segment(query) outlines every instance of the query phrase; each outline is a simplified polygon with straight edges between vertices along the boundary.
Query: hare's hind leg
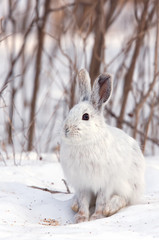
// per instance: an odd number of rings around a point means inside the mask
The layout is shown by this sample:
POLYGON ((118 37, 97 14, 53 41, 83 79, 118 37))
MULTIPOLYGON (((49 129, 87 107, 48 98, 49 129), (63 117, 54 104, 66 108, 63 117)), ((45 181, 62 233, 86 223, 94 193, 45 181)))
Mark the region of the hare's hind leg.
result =
POLYGON ((98 193, 96 203, 95 211, 91 217, 90 220, 93 220, 101 218, 110 216, 114 214, 120 210, 122 208, 126 206, 127 206, 127 202, 125 198, 117 195, 113 195, 111 199, 108 201, 106 200, 106 196, 104 195, 102 191, 98 193))
POLYGON ((111 199, 109 200, 105 206, 104 210, 103 211, 103 215, 107 217, 112 215, 119 211, 122 208, 126 207, 128 203, 126 199, 123 197, 117 195, 113 195, 111 199))

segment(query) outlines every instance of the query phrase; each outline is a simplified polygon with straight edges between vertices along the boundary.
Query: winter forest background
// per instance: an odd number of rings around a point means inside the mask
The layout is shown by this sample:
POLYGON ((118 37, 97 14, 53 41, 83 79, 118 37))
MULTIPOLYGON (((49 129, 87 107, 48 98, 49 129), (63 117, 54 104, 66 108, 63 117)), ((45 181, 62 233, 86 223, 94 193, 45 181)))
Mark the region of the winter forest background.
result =
POLYGON ((60 126, 68 111, 77 101, 78 97, 77 82, 77 71, 84 67, 89 71, 93 83, 98 74, 109 71, 114 77, 114 89, 112 98, 105 110, 106 121, 111 125, 124 129, 127 133, 137 139, 145 155, 159 154, 159 0, 153 0, 58 0, 26 0, 0 0, 0 149, 6 156, 10 153, 35 151, 40 158, 41 153, 58 152, 59 148, 57 144, 60 126))

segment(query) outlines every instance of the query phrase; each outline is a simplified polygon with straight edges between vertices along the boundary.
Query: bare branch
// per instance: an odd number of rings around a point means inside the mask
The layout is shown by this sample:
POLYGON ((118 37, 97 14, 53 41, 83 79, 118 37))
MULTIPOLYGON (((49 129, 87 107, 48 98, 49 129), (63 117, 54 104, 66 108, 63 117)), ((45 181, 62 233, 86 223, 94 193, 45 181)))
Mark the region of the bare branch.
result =
POLYGON ((48 11, 49 13, 53 12, 62 11, 60 10, 65 10, 67 8, 75 6, 76 3, 69 3, 71 4, 66 4, 57 8, 49 8, 48 11))

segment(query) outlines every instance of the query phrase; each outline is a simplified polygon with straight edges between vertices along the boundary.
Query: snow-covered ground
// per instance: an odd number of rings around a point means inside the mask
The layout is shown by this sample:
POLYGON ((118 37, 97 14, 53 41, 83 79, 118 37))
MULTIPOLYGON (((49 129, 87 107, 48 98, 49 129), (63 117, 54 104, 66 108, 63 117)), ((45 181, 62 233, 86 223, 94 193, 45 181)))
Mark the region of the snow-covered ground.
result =
POLYGON ((118 240, 159 239, 159 157, 146 158, 147 167, 146 174, 146 191, 142 204, 127 207, 116 214, 110 217, 94 221, 78 224, 74 224, 74 214, 70 208, 72 198, 73 194, 67 194, 66 186, 63 181, 63 174, 59 163, 55 155, 44 155, 41 161, 37 157, 33 152, 30 156, 23 156, 15 155, 16 163, 21 160, 21 164, 17 166, 13 165, 13 160, 7 160, 7 167, 0 161, 0 240, 4 239, 6 240, 13 239, 11 240, 47 239, 59 239, 63 240, 70 239, 106 240, 116 239, 118 240), (37 188, 46 188, 50 190, 60 192, 55 194, 37 188))

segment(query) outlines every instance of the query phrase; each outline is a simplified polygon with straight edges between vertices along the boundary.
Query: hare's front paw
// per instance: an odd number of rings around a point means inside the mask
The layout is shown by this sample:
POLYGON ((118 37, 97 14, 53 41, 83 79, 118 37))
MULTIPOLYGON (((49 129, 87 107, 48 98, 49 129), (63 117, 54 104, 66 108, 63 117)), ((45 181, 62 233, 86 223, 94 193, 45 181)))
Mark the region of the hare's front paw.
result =
POLYGON ((107 217, 112 215, 119 211, 119 210, 127 205, 127 200, 126 202, 125 198, 122 197, 117 195, 114 195, 106 205, 103 211, 103 215, 107 217))
POLYGON ((76 212, 77 212, 75 216, 75 222, 78 223, 88 221, 89 219, 90 212, 89 211, 91 196, 90 192, 88 192, 84 190, 79 192, 74 196, 72 207, 72 210, 76 212))
POLYGON ((75 197, 72 204, 71 208, 74 212, 78 212, 79 210, 79 204, 77 198, 75 197))
POLYGON ((79 212, 75 215, 75 219, 76 223, 78 223, 85 222, 89 220, 89 216, 86 212, 82 211, 77 211, 79 212))

